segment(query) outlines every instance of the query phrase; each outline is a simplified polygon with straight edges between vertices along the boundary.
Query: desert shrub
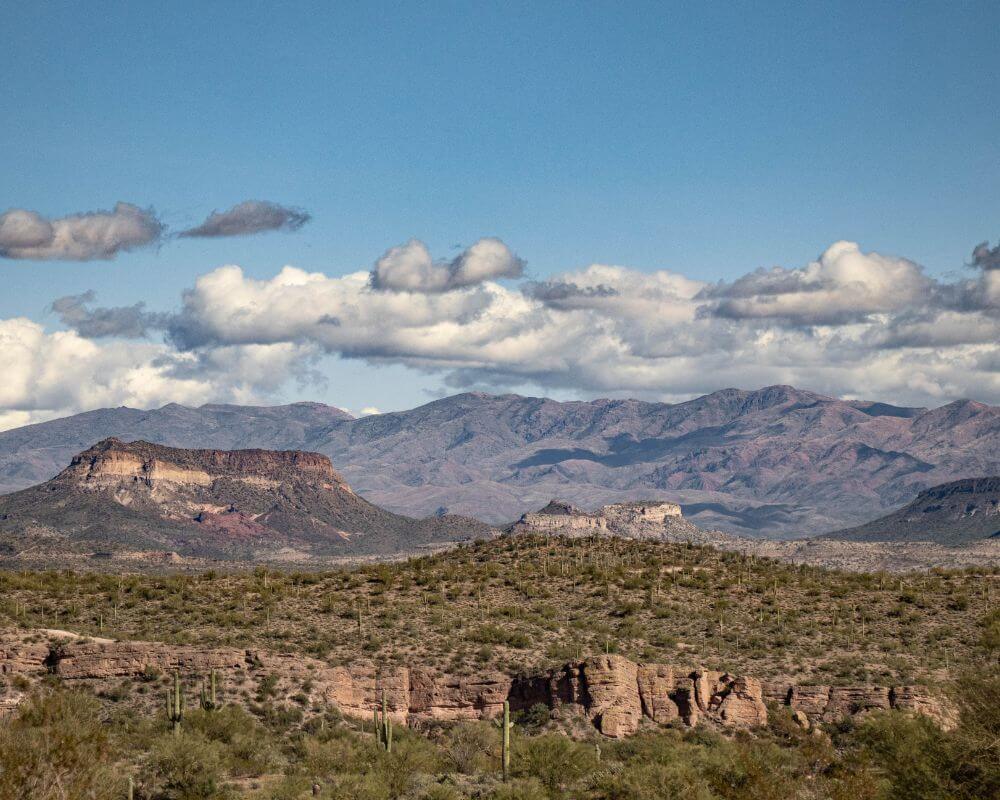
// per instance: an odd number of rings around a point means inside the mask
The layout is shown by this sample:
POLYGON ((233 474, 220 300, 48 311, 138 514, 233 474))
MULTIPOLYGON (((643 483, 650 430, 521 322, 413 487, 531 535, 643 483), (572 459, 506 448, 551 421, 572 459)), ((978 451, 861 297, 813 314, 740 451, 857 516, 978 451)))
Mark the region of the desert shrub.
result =
POLYGON ((671 764, 637 762, 628 764, 626 769, 603 771, 595 782, 593 796, 596 800, 714 800, 715 796, 704 777, 700 775, 690 762, 678 762, 671 764))
POLYGON ((144 793, 158 800, 214 800, 223 796, 220 791, 222 775, 221 745, 208 739, 200 733, 186 732, 181 736, 166 734, 153 743, 143 775, 144 793))
POLYGON ((437 772, 446 765, 436 747, 420 735, 403 733, 394 739, 392 753, 382 753, 374 762, 371 774, 378 776, 386 789, 390 800, 402 797, 412 786, 416 775, 422 773, 427 774, 437 772))
POLYGON ((231 705, 212 712, 197 710, 188 713, 185 718, 185 730, 198 733, 210 741, 221 744, 220 755, 228 772, 235 775, 258 775, 275 769, 281 764, 281 757, 274 743, 274 739, 260 722, 240 707, 231 705))
POLYGON ((515 750, 512 766, 515 774, 537 778, 548 791, 553 792, 563 787, 573 785, 584 776, 593 771, 597 763, 595 750, 592 745, 586 745, 559 734, 547 734, 533 737, 520 737, 515 740, 515 750))
POLYGON ((455 788, 444 784, 435 784, 424 790, 420 796, 420 800, 463 800, 467 797, 455 788))
POLYGON ((542 783, 535 778, 513 780, 509 783, 500 785, 488 795, 489 800, 548 800, 549 795, 542 783))
POLYGON ((91 697, 72 692, 57 691, 35 695, 27 700, 12 719, 0 723, 0 797, 15 800, 109 800, 120 795, 122 781, 109 769, 110 743, 108 734, 99 721, 99 704, 91 697))
POLYGON ((718 797, 729 800, 791 800, 801 797, 803 779, 796 769, 794 753, 780 748, 772 743, 749 739, 729 742, 722 746, 713 748, 704 754, 705 774, 712 789, 718 797))
POLYGON ((472 774, 496 769, 498 762, 496 755, 500 741, 500 733, 497 728, 488 723, 478 722, 470 722, 457 725, 447 732, 442 740, 441 745, 451 768, 461 773, 472 774))
POLYGON ((392 796, 381 776, 373 774, 365 775, 349 775, 338 777, 326 796, 333 800, 391 800, 392 796))
POLYGON ((980 623, 981 630, 980 639, 981 646, 986 649, 992 658, 1000 660, 1000 609, 992 611, 983 617, 980 623))
POLYGON ((358 774, 367 772, 378 754, 374 741, 370 738, 365 739, 342 731, 338 731, 322 738, 307 737, 297 743, 292 759, 293 763, 308 776, 318 779, 327 779, 338 773, 351 773, 358 774))
POLYGON ((520 630, 508 630, 496 625, 487 624, 480 627, 468 635, 469 640, 481 644, 501 644, 514 648, 523 649, 529 647, 532 641, 528 634, 520 630))
POLYGON ((537 703, 526 709, 514 714, 514 720, 517 724, 530 731, 536 731, 541 728, 551 720, 551 710, 545 703, 537 703))
POLYGON ((1000 797, 1000 667, 995 666, 989 670, 966 672, 957 683, 956 697, 959 714, 959 725, 951 735, 951 772, 957 795, 966 798, 1000 797))

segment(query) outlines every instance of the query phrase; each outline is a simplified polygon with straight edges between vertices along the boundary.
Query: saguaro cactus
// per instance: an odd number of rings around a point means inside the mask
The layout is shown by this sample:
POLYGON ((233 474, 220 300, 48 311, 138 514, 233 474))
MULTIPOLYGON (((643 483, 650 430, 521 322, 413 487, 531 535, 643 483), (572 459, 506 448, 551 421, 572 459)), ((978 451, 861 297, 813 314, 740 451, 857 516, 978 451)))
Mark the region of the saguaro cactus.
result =
POLYGON ((203 678, 201 692, 201 706, 204 711, 212 711, 217 710, 220 706, 217 700, 217 675, 214 669, 210 673, 209 681, 207 687, 203 678))
POLYGON ((507 782, 509 778, 510 766, 510 734, 513 724, 510 719, 510 708, 509 701, 505 700, 503 704, 503 710, 502 721, 498 721, 502 732, 502 747, 501 756, 503 781, 507 782))
POLYGON ((175 671, 173 690, 168 689, 166 693, 166 703, 167 719, 171 723, 175 736, 180 736, 181 724, 183 717, 184 699, 179 674, 175 671))
POLYGON ((381 701, 381 716, 379 719, 378 708, 375 712, 376 718, 376 729, 379 745, 387 752, 391 752, 392 742, 392 722, 388 714, 388 705, 385 690, 383 690, 381 701))

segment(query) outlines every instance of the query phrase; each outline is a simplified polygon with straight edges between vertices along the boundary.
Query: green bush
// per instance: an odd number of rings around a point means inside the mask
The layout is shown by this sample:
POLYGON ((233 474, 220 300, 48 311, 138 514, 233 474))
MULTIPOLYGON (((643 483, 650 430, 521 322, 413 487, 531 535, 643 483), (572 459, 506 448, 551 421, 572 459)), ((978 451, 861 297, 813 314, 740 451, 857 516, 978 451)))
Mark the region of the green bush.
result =
POLYGON ((221 744, 208 740, 203 734, 185 732, 183 736, 164 735, 152 745, 143 778, 143 785, 145 792, 158 800, 215 800, 223 796, 220 791, 222 776, 221 744))
POLYGON ((548 800, 549 795, 544 786, 535 778, 513 780, 509 783, 500 785, 488 795, 489 800, 548 800))
POLYGON ((550 793, 573 785, 596 768, 597 762, 596 753, 592 745, 587 745, 573 740, 562 734, 547 734, 533 737, 518 737, 515 741, 512 763, 513 774, 537 778, 550 793))
POLYGON ((226 706, 219 710, 210 712, 198 710, 186 713, 184 725, 186 730, 200 734, 210 741, 223 745, 219 752, 227 771, 236 776, 257 776, 277 769, 283 761, 274 743, 274 738, 260 722, 239 706, 226 706))
POLYGON ((55 691, 34 695, 23 703, 15 717, 0 723, 0 797, 15 800, 109 800, 120 796, 123 789, 122 779, 111 771, 111 748, 108 733, 99 718, 99 705, 94 698, 74 692, 55 691))
POLYGON ((501 740, 500 733, 494 725, 484 722, 469 722, 453 726, 442 738, 441 745, 451 769, 457 772, 469 775, 479 773, 499 770, 499 762, 497 755, 501 740))

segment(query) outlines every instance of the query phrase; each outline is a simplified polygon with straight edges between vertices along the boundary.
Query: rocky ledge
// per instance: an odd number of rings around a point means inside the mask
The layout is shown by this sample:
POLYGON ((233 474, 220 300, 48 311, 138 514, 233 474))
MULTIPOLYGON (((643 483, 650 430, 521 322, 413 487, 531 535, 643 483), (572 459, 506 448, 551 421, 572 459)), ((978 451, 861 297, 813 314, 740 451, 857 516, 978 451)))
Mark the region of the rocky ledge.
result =
POLYGON ((328 457, 317 453, 298 451, 272 451, 255 449, 227 451, 181 449, 141 441, 125 442, 113 437, 104 440, 74 457, 69 467, 60 474, 59 478, 94 489, 137 481, 151 487, 161 484, 172 484, 206 486, 221 478, 271 487, 287 480, 309 481, 350 491, 345 481, 334 469, 328 457))
MULTIPOLYGON (((953 713, 940 700, 921 687, 843 687, 791 685, 703 669, 690 669, 661 664, 638 664, 619 655, 603 655, 568 664, 540 675, 517 677, 491 671, 465 676, 449 675, 421 667, 394 667, 379 672, 372 663, 360 662, 346 667, 303 656, 252 649, 220 648, 209 649, 149 642, 88 639, 60 631, 0 632, 0 676, 23 676, 30 683, 52 673, 68 684, 101 689, 106 682, 132 678, 149 680, 176 671, 193 686, 214 669, 230 697, 242 695, 265 677, 277 680, 277 690, 287 696, 306 694, 311 706, 334 706, 347 716, 368 719, 384 693, 391 716, 397 723, 417 726, 429 720, 452 721, 494 718, 507 700, 515 711, 538 705, 583 713, 604 736, 621 737, 636 733, 645 722, 717 725, 724 728, 753 728, 768 722, 767 703, 789 706, 802 726, 880 710, 898 709, 927 715, 946 727, 953 723, 953 713)), ((22 680, 18 691, 7 680, 0 696, 0 710, 15 708, 28 690, 22 680)))
POLYGON ((707 543, 714 538, 684 518, 679 504, 655 500, 623 502, 605 506, 594 512, 586 512, 560 500, 553 500, 539 511, 526 513, 508 529, 511 534, 535 534, 577 537, 600 535, 667 541, 686 541, 707 543))

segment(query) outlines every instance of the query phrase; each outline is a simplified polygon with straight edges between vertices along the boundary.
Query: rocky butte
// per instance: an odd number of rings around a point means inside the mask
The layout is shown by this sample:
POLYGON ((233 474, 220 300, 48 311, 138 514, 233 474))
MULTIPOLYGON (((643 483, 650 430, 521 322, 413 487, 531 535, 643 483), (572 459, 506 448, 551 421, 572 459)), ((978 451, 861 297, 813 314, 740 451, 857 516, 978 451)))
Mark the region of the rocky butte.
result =
POLYGON ((712 537, 682 517, 681 506, 675 503, 655 500, 622 502, 605 506, 594 512, 585 512, 565 502, 554 500, 538 511, 526 513, 507 530, 513 534, 528 534, 557 535, 570 537, 605 536, 680 542, 709 542, 712 537))
MULTIPOLYGON (((192 690, 214 669, 232 702, 266 676, 277 680, 277 690, 289 696, 305 693, 311 706, 334 706, 346 715, 367 720, 384 693, 393 720, 416 728, 428 720, 453 721, 494 718, 507 700, 516 711, 541 703, 566 716, 583 715, 601 734, 617 738, 635 733, 645 724, 715 725, 724 728, 754 728, 768 722, 767 702, 789 707, 802 726, 880 710, 900 710, 928 715, 944 726, 952 725, 952 713, 934 696, 920 687, 832 686, 799 686, 709 670, 660 664, 638 664, 619 655, 600 655, 533 676, 512 677, 495 670, 458 676, 414 666, 377 670, 370 661, 336 667, 318 659, 257 649, 218 648, 208 649, 151 642, 87 639, 62 631, 0 632, 0 675, 25 677, 29 684, 53 673, 66 684, 101 690, 124 678, 140 679, 177 672, 192 690)), ((16 708, 26 691, 10 688, 0 698, 0 710, 16 708)))
POLYGON ((231 560, 278 559, 296 561, 322 557, 412 552, 426 546, 495 535, 494 529, 475 520, 447 515, 418 520, 389 512, 357 496, 325 455, 302 451, 238 450, 232 451, 173 448, 141 441, 125 442, 109 437, 74 457, 63 471, 45 483, 0 498, 0 555, 16 558, 22 552, 57 562, 63 556, 103 554, 110 558, 125 554, 175 552, 183 556, 231 560))

